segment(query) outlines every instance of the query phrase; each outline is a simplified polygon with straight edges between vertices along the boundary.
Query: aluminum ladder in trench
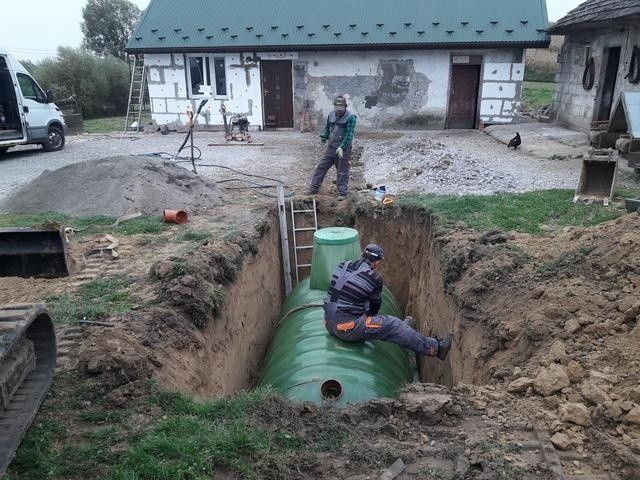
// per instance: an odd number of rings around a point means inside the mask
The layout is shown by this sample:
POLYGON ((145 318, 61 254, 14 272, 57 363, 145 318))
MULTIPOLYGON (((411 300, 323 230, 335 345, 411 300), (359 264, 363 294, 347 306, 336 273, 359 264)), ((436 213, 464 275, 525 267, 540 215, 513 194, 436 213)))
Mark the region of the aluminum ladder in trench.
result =
POLYGON ((137 133, 140 131, 140 126, 141 118, 144 102, 145 80, 145 72, 146 74, 144 55, 135 55, 133 64, 127 112, 124 129, 124 134, 131 130, 137 133), (135 127, 131 126, 135 123, 135 127))
MULTIPOLYGON (((293 243, 294 265, 296 280, 297 285, 301 279, 301 271, 306 268, 310 268, 312 255, 313 241, 309 244, 301 244, 300 238, 306 232, 314 232, 318 230, 317 209, 315 197, 309 200, 299 200, 297 205, 293 198, 289 200, 289 206, 291 222, 291 230, 293 243), (306 250, 308 253, 309 263, 300 263, 301 259, 300 257, 306 250), (301 220, 306 216, 307 221, 301 220)), ((289 252, 290 249, 288 235, 287 215, 284 196, 284 191, 282 187, 278 187, 278 205, 280 221, 281 244, 282 248, 285 289, 287 295, 291 292, 292 288, 291 269, 291 264, 289 252)))

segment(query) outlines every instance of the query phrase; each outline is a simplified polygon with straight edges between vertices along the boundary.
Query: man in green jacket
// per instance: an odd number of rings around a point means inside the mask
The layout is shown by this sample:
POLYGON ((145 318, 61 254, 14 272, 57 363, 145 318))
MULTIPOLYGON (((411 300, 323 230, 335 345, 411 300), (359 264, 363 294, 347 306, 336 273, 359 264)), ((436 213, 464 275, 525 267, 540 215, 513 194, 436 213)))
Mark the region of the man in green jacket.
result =
POLYGON ((312 195, 318 192, 328 170, 334 165, 337 171, 337 188, 339 195, 339 200, 345 199, 348 193, 348 187, 351 152, 356 123, 356 116, 347 109, 347 102, 344 96, 337 96, 333 103, 334 109, 328 116, 325 127, 320 137, 323 144, 329 144, 325 147, 323 158, 317 166, 314 173, 307 193, 312 195))

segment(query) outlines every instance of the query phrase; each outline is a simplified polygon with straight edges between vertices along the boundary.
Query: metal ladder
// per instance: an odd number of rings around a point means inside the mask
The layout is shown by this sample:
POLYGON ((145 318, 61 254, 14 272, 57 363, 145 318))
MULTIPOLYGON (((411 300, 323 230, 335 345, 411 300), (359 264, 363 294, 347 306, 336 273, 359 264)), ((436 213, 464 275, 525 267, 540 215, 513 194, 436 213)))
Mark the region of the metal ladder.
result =
POLYGON ((298 234, 307 231, 317 231, 318 227, 316 204, 315 197, 312 197, 312 207, 308 208, 296 209, 293 198, 290 201, 291 215, 292 223, 294 260, 296 276, 296 283, 299 283, 300 279, 300 273, 301 269, 311 267, 311 263, 300 264, 299 259, 298 252, 302 250, 313 250, 313 243, 310 245, 298 245, 298 234), (296 215, 304 215, 313 215, 313 227, 296 227, 296 215))
POLYGON ((145 68, 144 55, 135 55, 134 58, 127 111, 124 129, 124 133, 128 132, 134 122, 136 123, 135 132, 138 133, 140 129, 141 116, 144 102, 145 76, 145 68))

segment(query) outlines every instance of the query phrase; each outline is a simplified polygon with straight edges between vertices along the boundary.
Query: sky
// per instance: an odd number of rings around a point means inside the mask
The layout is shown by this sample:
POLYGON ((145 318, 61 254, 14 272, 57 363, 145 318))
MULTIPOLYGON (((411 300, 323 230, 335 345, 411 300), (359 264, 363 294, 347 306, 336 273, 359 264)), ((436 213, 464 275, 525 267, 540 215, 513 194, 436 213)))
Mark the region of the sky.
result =
MULTIPOLYGON (((2 21, 0 27, 0 47, 7 50, 21 60, 27 60, 38 61, 44 58, 55 56, 58 46, 68 46, 77 48, 81 45, 83 37, 80 27, 82 19, 81 11, 87 0, 60 0, 56 2, 52 0, 0 0, 0 17, 2 21), (29 27, 28 31, 25 26, 29 27)), ((548 15, 551 21, 557 20, 585 0, 547 0, 548 15)), ((130 0, 142 10, 149 4, 150 0, 130 0)), ((237 4, 242 5, 242 1, 237 4)))

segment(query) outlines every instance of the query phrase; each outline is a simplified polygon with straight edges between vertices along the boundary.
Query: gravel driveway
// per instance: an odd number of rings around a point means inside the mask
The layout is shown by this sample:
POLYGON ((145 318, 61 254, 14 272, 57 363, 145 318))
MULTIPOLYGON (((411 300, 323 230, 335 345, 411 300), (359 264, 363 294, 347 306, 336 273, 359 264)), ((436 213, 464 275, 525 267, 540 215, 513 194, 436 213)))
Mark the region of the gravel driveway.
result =
MULTIPOLYGON (((442 131, 382 132, 359 132, 356 137, 356 147, 361 147, 364 167, 353 168, 352 177, 359 181, 352 184, 386 185, 388 193, 395 194, 411 191, 456 195, 471 194, 489 194, 499 191, 521 191, 554 188, 575 188, 580 173, 581 159, 551 160, 525 152, 509 150, 504 144, 478 130, 442 131)), ((221 165, 256 175, 263 175, 279 179, 299 192, 305 189, 320 155, 317 134, 290 132, 255 132, 253 136, 254 146, 208 146, 209 143, 224 143, 222 132, 196 132, 194 140, 203 152, 199 163, 221 165)), ((55 169, 71 163, 117 155, 139 155, 157 152, 175 153, 184 139, 184 134, 172 133, 165 135, 155 133, 135 135, 84 135, 69 137, 65 149, 59 152, 45 152, 39 147, 17 147, 0 158, 0 200, 48 169, 55 169)), ((215 180, 224 180, 241 177, 232 171, 214 167, 198 167, 198 172, 215 180)), ((329 192, 335 173, 331 170, 324 184, 324 191, 329 192)), ((249 177, 253 182, 272 183, 258 178, 249 177)), ((555 144, 549 141, 548 152, 550 157, 555 144)), ((244 184, 230 182, 223 185, 240 187, 244 184)), ((188 156, 188 145, 180 155, 188 156)))

